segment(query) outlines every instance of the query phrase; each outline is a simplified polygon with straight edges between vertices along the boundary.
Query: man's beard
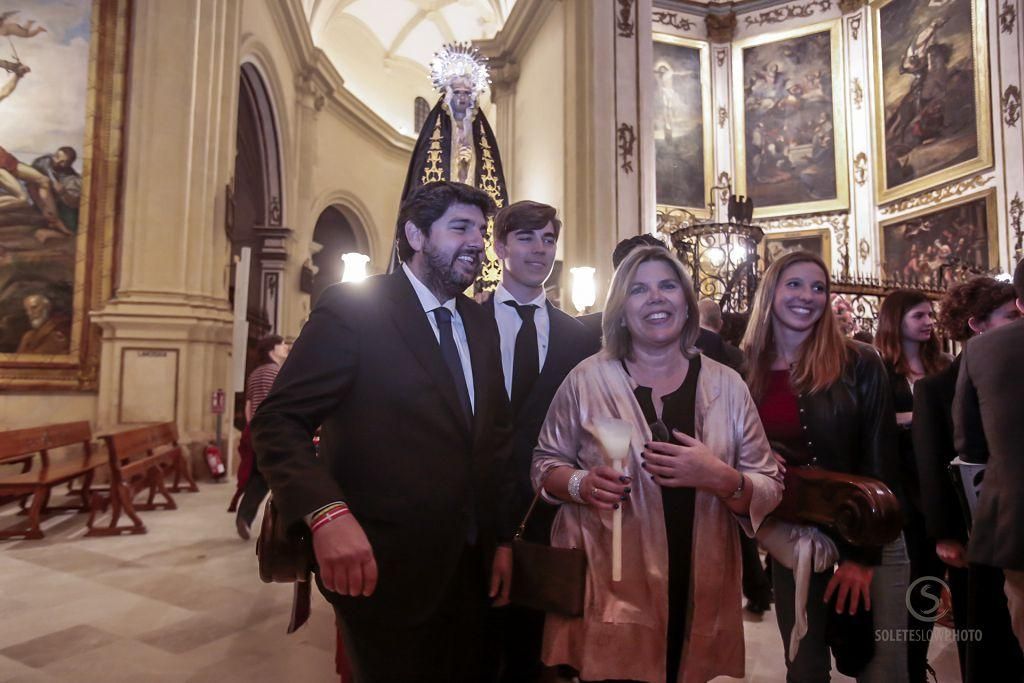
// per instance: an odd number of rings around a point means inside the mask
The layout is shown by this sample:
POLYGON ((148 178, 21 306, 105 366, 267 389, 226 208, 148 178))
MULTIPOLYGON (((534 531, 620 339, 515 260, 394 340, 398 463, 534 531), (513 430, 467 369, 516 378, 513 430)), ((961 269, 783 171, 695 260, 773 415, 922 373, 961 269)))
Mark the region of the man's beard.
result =
POLYGON ((462 249, 449 256, 436 250, 425 244, 423 252, 427 259, 427 284, 431 289, 445 293, 448 298, 452 297, 463 291, 472 284, 479 275, 482 264, 482 253, 477 250, 462 249), (465 254, 473 254, 477 260, 477 265, 472 275, 462 275, 456 271, 456 261, 459 256, 465 254))
POLYGON ((48 315, 41 315, 39 316, 30 316, 29 319, 30 325, 33 329, 37 329, 41 327, 48 319, 48 315))

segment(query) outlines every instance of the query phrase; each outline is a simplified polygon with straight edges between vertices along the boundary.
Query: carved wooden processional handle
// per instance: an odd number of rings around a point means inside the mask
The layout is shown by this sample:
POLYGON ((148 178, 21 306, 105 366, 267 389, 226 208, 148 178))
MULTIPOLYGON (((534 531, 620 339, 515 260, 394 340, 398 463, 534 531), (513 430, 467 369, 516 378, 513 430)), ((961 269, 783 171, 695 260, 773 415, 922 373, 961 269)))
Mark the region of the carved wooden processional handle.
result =
POLYGON ((866 477, 829 471, 811 467, 788 467, 785 477, 785 490, 780 504, 772 514, 776 517, 787 522, 801 524, 813 524, 827 527, 848 543, 855 546, 881 546, 895 540, 901 532, 902 517, 898 500, 891 490, 882 482, 866 477))

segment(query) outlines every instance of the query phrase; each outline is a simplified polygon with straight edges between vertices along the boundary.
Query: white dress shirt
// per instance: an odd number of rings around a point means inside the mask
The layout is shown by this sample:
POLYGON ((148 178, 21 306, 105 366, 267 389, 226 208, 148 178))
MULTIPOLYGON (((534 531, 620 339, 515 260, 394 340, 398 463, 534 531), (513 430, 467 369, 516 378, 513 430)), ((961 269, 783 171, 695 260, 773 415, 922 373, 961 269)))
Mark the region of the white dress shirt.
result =
POLYGON ((468 391, 471 408, 475 411, 475 401, 473 377, 467 336, 463 322, 457 310, 454 297, 441 304, 437 298, 415 275, 407 265, 403 263, 402 269, 410 281, 428 320, 435 337, 440 345, 440 335, 436 317, 432 311, 442 305, 452 313, 452 325, 453 335, 462 367, 468 391))
MULTIPOLYGON (((515 301, 515 297, 500 283, 494 294, 495 317, 500 336, 500 351, 506 391, 510 398, 513 376, 514 355, 516 338, 522 325, 522 320, 516 309, 504 303, 508 301, 515 301)), ((550 334, 550 321, 545 294, 543 292, 532 301, 518 302, 522 305, 532 304, 538 307, 534 315, 534 320, 537 331, 537 342, 539 358, 538 370, 542 370, 545 362, 550 334)))

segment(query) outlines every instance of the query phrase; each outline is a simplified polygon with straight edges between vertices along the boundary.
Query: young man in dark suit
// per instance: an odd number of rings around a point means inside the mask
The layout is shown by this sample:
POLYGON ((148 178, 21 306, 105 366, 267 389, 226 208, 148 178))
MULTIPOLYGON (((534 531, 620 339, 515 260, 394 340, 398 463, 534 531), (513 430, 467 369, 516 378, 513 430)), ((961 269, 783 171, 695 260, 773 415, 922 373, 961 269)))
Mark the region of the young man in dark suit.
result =
POLYGON ((317 583, 336 611, 357 682, 428 681, 480 681, 484 666, 481 634, 491 598, 506 600, 511 569, 511 551, 497 542, 511 539, 512 517, 503 503, 510 500, 509 476, 501 469, 508 461, 510 425, 494 323, 480 306, 461 294, 480 274, 490 199, 483 192, 462 184, 441 182, 421 186, 403 202, 398 219, 401 268, 392 274, 372 277, 363 283, 336 285, 323 292, 272 389, 251 423, 256 456, 286 524, 310 524, 318 567, 317 583), (312 436, 322 424, 319 459, 314 455, 312 436))
MULTIPOLYGON (((640 246, 656 246, 668 249, 663 241, 651 234, 642 234, 619 241, 612 253, 613 272, 633 249, 640 246)), ((602 328, 603 312, 598 312, 579 316, 575 319, 581 322, 591 335, 596 338, 599 345, 603 334, 602 328)))
MULTIPOLYGON (((533 201, 519 201, 499 211, 494 220, 494 251, 503 264, 502 279, 494 294, 484 305, 494 318, 499 332, 504 387, 513 408, 514 428, 512 456, 515 484, 515 512, 520 519, 526 512, 534 496, 530 478, 532 454, 551 400, 565 377, 580 361, 599 350, 599 343, 578 321, 552 305, 545 297, 544 284, 552 271, 561 224, 553 207, 533 201)), ((543 612, 512 605, 491 612, 491 630, 495 680, 523 682, 536 681, 541 672, 540 651, 544 620, 543 612)), ((526 540, 548 544, 554 508, 539 501, 531 516, 524 534, 526 540)))
MULTIPOLYGON (((987 466, 973 523, 968 548, 969 562, 1001 568, 1005 577, 1004 590, 1006 594, 1013 631, 1024 649, 1024 498, 1021 494, 1021 483, 1024 479, 1024 421, 1022 417, 1021 398, 1024 394, 1024 318, 970 339, 962 354, 953 411, 956 449, 962 459, 969 462, 985 462, 987 466)), ((1017 307, 1024 313, 1024 259, 1016 265, 1014 277, 1017 307)))

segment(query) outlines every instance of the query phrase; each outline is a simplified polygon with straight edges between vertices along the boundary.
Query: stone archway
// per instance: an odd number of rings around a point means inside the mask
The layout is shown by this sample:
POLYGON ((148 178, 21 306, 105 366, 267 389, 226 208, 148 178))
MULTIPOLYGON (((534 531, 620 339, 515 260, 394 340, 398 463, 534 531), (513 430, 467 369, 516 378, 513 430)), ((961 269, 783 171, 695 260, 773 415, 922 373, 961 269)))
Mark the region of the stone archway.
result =
POLYGON ((325 208, 318 217, 313 234, 314 252, 312 257, 315 273, 313 280, 310 300, 313 306, 323 290, 341 280, 342 270, 341 254, 348 252, 368 253, 365 237, 365 229, 351 213, 342 207, 332 205, 325 208))
MULTIPOLYGON (((246 315, 248 331, 245 377, 250 372, 256 360, 253 351, 256 341, 266 334, 278 332, 281 311, 283 275, 287 257, 286 244, 290 230, 282 225, 283 210, 281 148, 276 115, 266 82, 255 64, 246 61, 240 68, 235 164, 228 235, 231 243, 233 261, 245 246, 251 249, 246 315)), ((236 426, 242 414, 243 393, 236 395, 236 426)), ((232 287, 230 297, 233 302, 237 294, 232 287)), ((230 282, 235 283, 235 275, 232 271, 230 282)))

